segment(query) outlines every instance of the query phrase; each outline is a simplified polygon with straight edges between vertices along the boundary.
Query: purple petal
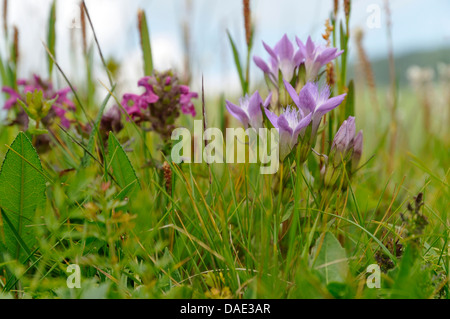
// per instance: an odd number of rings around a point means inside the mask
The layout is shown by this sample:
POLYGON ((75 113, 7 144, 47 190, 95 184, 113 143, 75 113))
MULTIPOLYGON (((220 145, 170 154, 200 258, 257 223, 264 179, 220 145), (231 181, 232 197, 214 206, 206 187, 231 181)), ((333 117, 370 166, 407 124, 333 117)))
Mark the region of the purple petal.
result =
POLYGON ((294 56, 294 63, 297 67, 298 66, 303 62, 305 58, 304 55, 300 49, 299 49, 294 56))
POLYGON ((5 85, 2 89, 2 92, 6 93, 12 96, 19 96, 19 95, 13 88, 6 86, 5 85))
POLYGON ((65 117, 63 117, 65 116, 61 117, 61 125, 65 128, 67 129, 70 128, 70 124, 71 124, 69 120, 65 117))
POLYGON ((294 130, 294 136, 298 136, 302 129, 306 128, 310 123, 312 119, 312 113, 310 113, 299 122, 294 130))
POLYGON ((286 59, 287 60, 291 60, 294 53, 294 48, 291 42, 288 38, 286 34, 285 33, 281 40, 277 43, 274 49, 275 54, 276 53, 280 60, 286 59))
POLYGON ((275 128, 278 128, 278 116, 269 110, 267 109, 265 109, 265 113, 267 117, 271 123, 275 128))
POLYGON ((293 131, 285 117, 284 114, 281 114, 277 121, 278 127, 280 130, 280 134, 284 131, 289 133, 292 137, 293 133, 293 131))
POLYGON ((261 113, 261 109, 260 107, 263 103, 262 99, 260 96, 258 91, 254 91, 256 92, 250 97, 248 110, 249 114, 250 119, 251 118, 254 116, 260 115, 261 113))
POLYGON ((132 105, 134 106, 130 106, 124 107, 129 115, 133 118, 138 117, 142 115, 141 109, 136 105, 132 105))
POLYGON ((14 97, 9 98, 5 103, 3 107, 3 109, 9 110, 10 109, 18 102, 16 101, 20 98, 14 96, 14 97))
POLYGON ((180 93, 183 94, 188 94, 190 91, 189 87, 185 85, 181 85, 179 86, 180 90, 180 93))
POLYGON ((193 103, 189 103, 187 104, 182 104, 181 107, 182 112, 187 115, 192 115, 194 118, 196 115, 196 111, 194 106, 193 103))
POLYGON ((283 79, 285 87, 291 98, 295 104, 300 108, 299 95, 289 82, 288 83, 285 79, 284 81, 283 79))
POLYGON ((272 98, 272 92, 270 92, 268 96, 264 102, 263 105, 264 108, 266 108, 270 105, 272 98))
POLYGON ((306 55, 311 58, 313 58, 314 53, 315 49, 315 46, 310 36, 309 36, 306 43, 306 55))
MULTIPOLYGON (((322 65, 324 65, 328 63, 340 55, 336 55, 337 51, 337 48, 327 48, 321 53, 320 53, 316 59, 316 61, 320 63, 322 65)), ((343 52, 342 50, 341 54, 343 52)))
POLYGON ((276 53, 263 41, 263 45, 266 50, 274 60, 278 61, 278 57, 276 53))
POLYGON ((317 85, 311 82, 308 82, 301 90, 298 97, 299 104, 297 105, 305 112, 314 112, 314 111, 316 107, 317 96, 318 94, 317 90, 317 85))
POLYGON ((66 113, 67 111, 62 108, 55 106, 52 107, 52 108, 56 115, 56 116, 61 117, 63 117, 66 113))
POLYGON ((332 110, 338 106, 342 103, 346 96, 345 92, 344 94, 334 97, 331 98, 317 108, 316 112, 317 112, 323 115, 324 114, 332 110))
POLYGON ((249 121, 249 119, 246 113, 239 107, 232 103, 228 101, 226 101, 226 107, 229 113, 238 120, 247 128, 249 121))
POLYGON ((268 66, 260 57, 256 56, 254 56, 253 59, 255 64, 265 73, 270 73, 270 70, 268 66))
POLYGON ((147 90, 145 91, 149 91, 153 92, 153 89, 149 82, 151 78, 150 76, 146 76, 144 77, 138 81, 138 86, 144 87, 147 90))
POLYGON ((299 51, 303 57, 304 58, 305 58, 307 54, 306 49, 306 47, 301 40, 297 37, 296 36, 296 40, 298 47, 299 45, 299 51))

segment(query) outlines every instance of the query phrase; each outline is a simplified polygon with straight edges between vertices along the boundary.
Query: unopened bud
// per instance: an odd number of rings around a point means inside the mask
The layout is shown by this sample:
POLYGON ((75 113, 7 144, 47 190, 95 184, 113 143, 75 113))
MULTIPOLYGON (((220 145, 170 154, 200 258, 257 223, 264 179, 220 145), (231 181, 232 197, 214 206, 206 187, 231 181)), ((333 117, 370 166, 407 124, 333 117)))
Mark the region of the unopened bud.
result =
POLYGON ((352 167, 353 171, 354 170, 357 168, 361 158, 363 149, 363 134, 362 130, 358 132, 358 133, 354 140, 353 145, 352 167))

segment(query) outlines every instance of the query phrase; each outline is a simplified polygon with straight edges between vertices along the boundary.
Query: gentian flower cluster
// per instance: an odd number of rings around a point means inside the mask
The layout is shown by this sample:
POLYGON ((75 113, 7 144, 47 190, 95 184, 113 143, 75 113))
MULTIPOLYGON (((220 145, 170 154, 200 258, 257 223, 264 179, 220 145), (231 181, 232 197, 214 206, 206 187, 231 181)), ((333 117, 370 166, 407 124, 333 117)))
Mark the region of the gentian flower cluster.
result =
POLYGON ((280 90, 284 90, 288 98, 284 104, 278 100, 273 110, 269 109, 272 103, 272 91, 267 99, 263 102, 258 92, 254 93, 251 98, 245 97, 241 99, 239 107, 228 101, 226 102, 228 111, 246 127, 250 126, 256 129, 263 127, 264 123, 261 109, 261 105, 268 120, 267 125, 271 125, 279 131, 279 155, 282 162, 300 145, 297 159, 304 163, 315 144, 318 131, 323 116, 340 105, 345 98, 346 93, 332 98, 330 88, 326 85, 320 85, 316 82, 321 68, 343 53, 337 49, 315 44, 309 37, 305 45, 297 37, 297 42, 299 49, 295 51, 294 46, 285 34, 273 49, 263 42, 264 47, 270 56, 270 63, 268 64, 258 57, 254 56, 254 61, 276 88, 274 96, 280 97, 280 90), (299 69, 303 64, 305 70, 303 79, 299 78, 300 74, 299 69))
MULTIPOLYGON (((75 111, 75 105, 71 99, 68 96, 71 90, 69 87, 59 90, 55 90, 51 82, 41 79, 38 75, 34 75, 31 80, 26 80, 22 79, 17 81, 18 90, 5 86, 2 88, 2 92, 7 93, 9 96, 2 109, 9 110, 18 107, 18 100, 19 100, 26 104, 28 93, 33 93, 36 91, 42 91, 42 100, 48 101, 52 101, 50 109, 47 115, 41 120, 46 126, 52 123, 55 117, 60 119, 61 125, 66 128, 70 127, 71 122, 66 116, 68 112, 75 111)), ((22 108, 18 108, 16 114, 16 119, 13 121, 27 127, 28 125, 28 121, 22 108)))
POLYGON ((313 42, 309 36, 305 44, 296 36, 296 42, 299 49, 295 52, 294 45, 285 34, 280 41, 272 48, 263 41, 263 46, 270 56, 270 62, 266 63, 262 58, 254 55, 254 62, 264 73, 274 85, 278 88, 279 84, 279 76, 280 72, 285 81, 291 82, 295 78, 297 70, 304 64, 306 75, 302 82, 316 81, 321 68, 341 55, 343 51, 336 48, 330 48, 313 42))
POLYGON ((127 112, 136 123, 141 124, 147 122, 151 125, 150 129, 160 134, 166 140, 170 137, 171 133, 175 127, 174 123, 180 114, 180 109, 183 114, 190 115, 194 117, 197 113, 191 99, 199 97, 197 93, 191 92, 188 86, 179 84, 178 77, 171 71, 161 73, 156 72, 151 76, 147 76, 138 81, 138 86, 142 87, 146 90, 141 95, 127 93, 123 96, 122 105, 127 112))

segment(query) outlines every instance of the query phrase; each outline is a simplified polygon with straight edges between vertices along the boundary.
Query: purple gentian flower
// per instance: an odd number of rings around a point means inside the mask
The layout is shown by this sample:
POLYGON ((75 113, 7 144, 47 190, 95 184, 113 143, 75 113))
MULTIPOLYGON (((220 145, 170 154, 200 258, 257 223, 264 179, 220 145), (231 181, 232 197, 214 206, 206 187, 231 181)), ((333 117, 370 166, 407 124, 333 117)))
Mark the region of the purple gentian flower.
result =
POLYGON ((346 95, 345 93, 335 97, 330 98, 330 89, 326 84, 319 89, 318 83, 309 82, 302 88, 299 94, 298 94, 289 82, 285 81, 285 87, 294 102, 305 114, 312 113, 312 137, 316 135, 322 116, 340 105, 343 101, 346 95))
POLYGON ((311 113, 305 116, 302 110, 288 106, 280 116, 278 116, 272 112, 267 109, 265 111, 267 117, 274 127, 278 129, 279 133, 279 150, 280 160, 283 161, 286 156, 292 151, 297 144, 299 135, 303 138, 305 131, 306 127, 310 124, 311 120, 311 113))
POLYGON ((272 93, 270 93, 266 100, 263 102, 260 96, 258 90, 250 97, 247 95, 239 100, 239 106, 232 103, 227 100, 226 103, 226 107, 230 114, 234 116, 237 119, 243 124, 245 128, 248 128, 248 125, 257 130, 263 127, 263 118, 261 110, 261 104, 265 108, 269 105, 271 101, 272 93))
POLYGON ((339 153, 347 154, 353 146, 353 140, 355 136, 355 117, 349 116, 347 120, 345 120, 338 130, 334 138, 331 149, 335 149, 339 153))
POLYGON ((300 65, 304 58, 300 50, 294 53, 294 46, 285 34, 279 42, 275 46, 272 50, 264 41, 263 44, 264 47, 270 56, 270 66, 259 57, 255 55, 253 59, 255 63, 264 73, 268 75, 271 81, 278 87, 278 76, 280 70, 284 80, 291 81, 294 75, 295 69, 300 65))
POLYGON ((344 160, 349 160, 347 158, 352 151, 355 151, 355 143, 356 141, 358 144, 359 159, 362 151, 362 132, 358 132, 358 139, 355 138, 355 134, 356 130, 355 125, 355 119, 353 116, 349 116, 347 120, 345 120, 338 130, 333 140, 331 150, 331 155, 330 156, 333 162, 334 167, 338 167, 340 163, 344 160))
POLYGON ((314 81, 317 77, 322 66, 327 64, 339 56, 345 51, 341 50, 339 52, 337 48, 330 48, 323 45, 316 45, 309 36, 305 45, 297 36, 296 41, 299 47, 299 50, 304 58, 305 67, 306 71, 306 81, 314 81))

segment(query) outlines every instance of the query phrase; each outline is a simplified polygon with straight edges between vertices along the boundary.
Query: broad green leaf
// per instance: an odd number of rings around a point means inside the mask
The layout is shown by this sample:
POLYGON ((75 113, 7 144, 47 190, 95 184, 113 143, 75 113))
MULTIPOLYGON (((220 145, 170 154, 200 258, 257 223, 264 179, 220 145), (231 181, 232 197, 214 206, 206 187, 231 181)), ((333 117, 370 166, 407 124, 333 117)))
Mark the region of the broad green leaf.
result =
POLYGON ((315 271, 323 283, 327 285, 332 282, 344 283, 349 270, 347 256, 344 248, 342 248, 339 242, 332 233, 326 232, 319 237, 316 242, 311 254, 312 260, 312 266, 315 271))
POLYGON ((145 75, 151 75, 153 72, 153 66, 152 51, 151 47, 150 36, 147 21, 145 13, 143 10, 139 10, 138 15, 138 25, 141 41, 141 46, 143 54, 144 62, 144 71, 145 75))
POLYGON ((12 257, 22 261, 30 254, 25 247, 32 248, 35 242, 35 237, 31 226, 36 208, 44 203, 45 199, 46 182, 39 157, 25 133, 20 132, 12 144, 4 159, 0 173, 0 206, 3 212, 5 242, 8 251, 12 257))
POLYGON ((120 144, 117 139, 112 132, 110 132, 108 142, 108 169, 111 168, 112 169, 112 173, 117 183, 123 191, 120 193, 121 197, 124 197, 134 189, 136 184, 140 185, 134 169, 128 157, 120 144), (127 189, 126 194, 123 193, 124 189, 127 189))

